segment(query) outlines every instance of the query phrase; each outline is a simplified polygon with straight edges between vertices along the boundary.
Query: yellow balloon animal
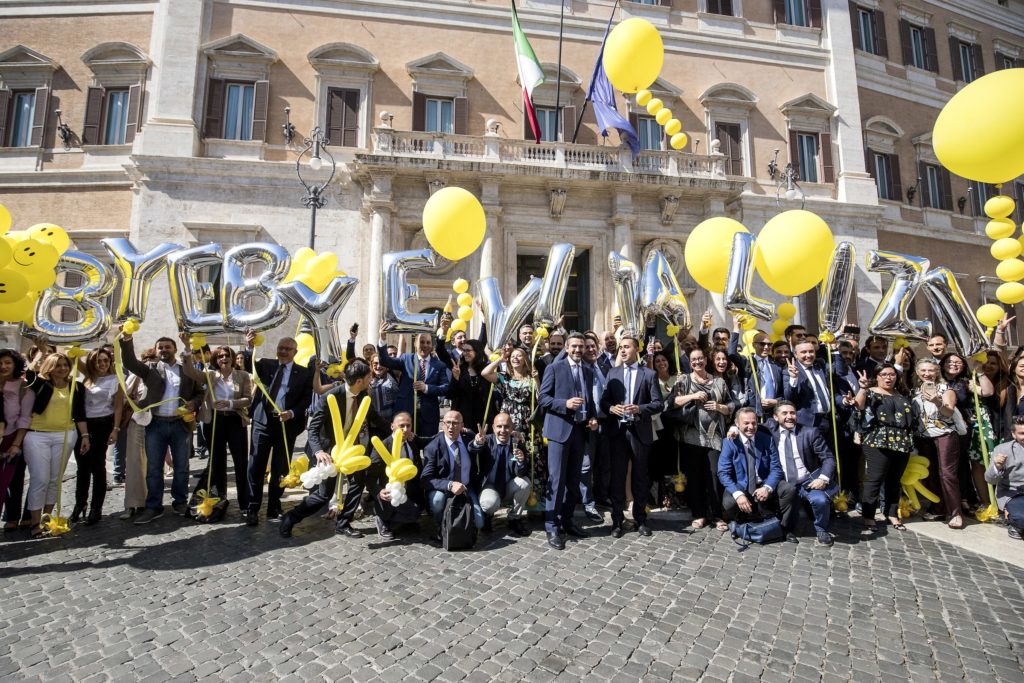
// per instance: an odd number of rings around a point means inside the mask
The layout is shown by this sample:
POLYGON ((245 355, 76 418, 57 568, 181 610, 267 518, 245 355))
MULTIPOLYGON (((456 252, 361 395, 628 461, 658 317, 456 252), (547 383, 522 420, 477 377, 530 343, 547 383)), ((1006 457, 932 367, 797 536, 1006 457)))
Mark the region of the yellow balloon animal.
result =
MULTIPOLYGON (((347 434, 345 431, 336 395, 332 393, 328 395, 327 401, 333 424, 336 443, 331 452, 331 458, 337 470, 342 474, 349 475, 367 468, 370 464, 370 459, 365 454, 365 447, 355 443, 370 407, 370 397, 364 397, 351 423, 347 434)), ((339 500, 339 505, 344 501, 339 500)))
POLYGON ((338 268, 338 259, 336 254, 332 252, 325 252, 318 254, 313 250, 307 247, 302 247, 293 256, 289 270, 282 282, 300 281, 316 293, 323 292, 327 286, 335 276, 345 276, 346 273, 338 268))
POLYGON ((301 482, 300 476, 309 469, 309 458, 305 455, 301 455, 290 462, 289 468, 289 474, 281 478, 280 483, 280 487, 284 489, 299 487, 301 482))
POLYGON ((390 452, 385 448, 382 441, 377 436, 371 437, 371 443, 386 465, 385 473, 390 483, 404 483, 413 479, 418 473, 418 469, 412 461, 402 457, 403 434, 401 430, 396 430, 393 435, 392 448, 390 452))
POLYGON ((902 475, 900 480, 904 494, 909 501, 911 509, 915 512, 921 508, 919 494, 933 503, 939 503, 939 497, 926 488, 922 482, 929 476, 929 460, 921 455, 911 455, 907 466, 902 475))

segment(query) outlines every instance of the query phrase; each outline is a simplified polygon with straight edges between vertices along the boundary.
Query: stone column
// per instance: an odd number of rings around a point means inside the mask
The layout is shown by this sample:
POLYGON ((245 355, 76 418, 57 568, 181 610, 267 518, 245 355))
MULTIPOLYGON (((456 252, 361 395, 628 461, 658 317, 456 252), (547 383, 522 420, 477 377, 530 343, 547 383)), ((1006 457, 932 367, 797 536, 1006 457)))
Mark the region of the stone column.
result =
POLYGON ((363 214, 369 216, 370 226, 369 261, 365 279, 361 284, 367 291, 367 320, 366 337, 376 343, 380 319, 381 297, 381 278, 383 254, 392 250, 393 233, 392 222, 395 209, 391 191, 392 175, 374 173, 371 177, 371 191, 363 200, 363 214))
MULTIPOLYGON (((640 266, 637 260, 640 256, 633 247, 633 237, 632 230, 636 220, 631 194, 627 192, 617 192, 613 197, 612 214, 610 221, 612 229, 612 240, 611 249, 640 266)), ((599 254, 592 266, 594 286, 594 292, 600 290, 606 303, 605 320, 601 321, 601 329, 610 329, 612 316, 619 313, 612 283, 608 268, 607 254, 599 254)))
POLYGON ((161 0, 154 13, 150 53, 153 62, 151 79, 146 94, 148 116, 134 144, 134 153, 138 155, 173 156, 197 156, 199 149, 199 132, 194 118, 197 96, 202 91, 197 88, 200 61, 203 57, 200 47, 205 37, 205 0, 161 0))
MULTIPOLYGON (((504 228, 501 221, 503 209, 499 196, 500 181, 496 178, 481 177, 481 200, 486 216, 486 232, 480 251, 479 278, 496 277, 501 281, 503 277, 503 260, 500 254, 504 245, 504 228)), ((508 283, 500 282, 503 295, 508 283)))
POLYGON ((837 178, 837 200, 842 202, 877 205, 877 192, 874 181, 866 171, 863 134, 850 12, 850 5, 847 0, 823 0, 822 8, 826 26, 823 35, 828 37, 831 58, 826 71, 826 82, 829 101, 838 108, 835 124, 835 139, 838 156, 835 162, 840 171, 837 178))

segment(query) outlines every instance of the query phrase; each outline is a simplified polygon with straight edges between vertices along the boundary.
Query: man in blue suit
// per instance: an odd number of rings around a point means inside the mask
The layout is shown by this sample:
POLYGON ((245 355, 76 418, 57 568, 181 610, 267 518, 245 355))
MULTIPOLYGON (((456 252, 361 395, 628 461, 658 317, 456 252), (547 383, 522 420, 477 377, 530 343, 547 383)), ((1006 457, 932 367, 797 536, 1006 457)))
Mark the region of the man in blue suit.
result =
MULTIPOLYGON (((718 475, 725 491, 723 498, 723 518, 727 521, 746 521, 753 517, 763 517, 765 512, 778 513, 785 519, 796 498, 796 487, 786 483, 775 440, 769 431, 758 426, 755 410, 748 407, 736 411, 735 428, 730 429, 728 438, 724 439, 718 466, 718 475)), ((794 543, 798 542, 794 534, 787 531, 786 540, 794 543)))
POLYGON ((582 362, 585 343, 582 333, 574 332, 568 336, 565 348, 565 357, 557 359, 545 371, 539 395, 540 406, 545 412, 542 435, 548 440, 549 493, 546 501, 545 524, 549 546, 560 550, 565 548, 565 532, 581 539, 590 535, 573 522, 573 512, 579 497, 579 488, 586 438, 586 429, 597 429, 596 408, 593 398, 593 371, 582 362))
POLYGON ((771 356, 772 344, 768 335, 759 331, 753 340, 754 354, 749 357, 736 353, 731 354, 730 358, 737 367, 738 372, 746 384, 747 404, 753 408, 760 419, 770 418, 777 402, 784 397, 783 371, 773 360, 771 356))
POLYGON ((795 405, 797 423, 806 427, 815 427, 827 438, 831 438, 831 414, 837 405, 842 406, 843 402, 842 397, 851 390, 842 377, 833 371, 831 384, 825 361, 817 359, 818 344, 810 341, 797 342, 793 351, 795 357, 788 362, 787 375, 784 392, 785 400, 795 405))
POLYGON ((474 525, 480 530, 484 524, 484 516, 479 503, 480 472, 476 464, 477 452, 481 449, 473 441, 473 434, 463 430, 463 416, 457 411, 447 411, 441 424, 442 430, 422 451, 423 465, 421 479, 430 511, 438 527, 438 533, 431 539, 435 542, 441 542, 440 527, 448 497, 463 495, 467 496, 472 507, 474 525))
POLYGON ((439 399, 447 395, 451 379, 450 370, 433 354, 434 348, 432 334, 418 334, 416 353, 403 354, 396 358, 389 355, 385 338, 387 324, 382 322, 380 330, 380 341, 378 347, 378 362, 387 369, 402 371, 394 412, 407 412, 414 416, 414 429, 417 436, 432 437, 439 432, 440 410, 439 399))
MULTIPOLYGON (((784 476, 784 484, 795 487, 798 499, 807 501, 812 509, 818 545, 832 546, 833 542, 829 529, 832 499, 838 492, 835 458, 824 437, 817 429, 798 424, 798 411, 791 402, 781 401, 775 409, 776 428, 771 432, 779 452, 784 476)), ((800 512, 800 505, 792 505, 787 513, 783 514, 782 525, 787 532, 795 532, 800 512)))
POLYGON ((612 537, 621 538, 623 534, 625 491, 628 466, 632 462, 631 486, 633 499, 632 512, 638 533, 643 536, 651 536, 652 532, 646 524, 646 506, 649 496, 648 455, 655 436, 651 417, 660 412, 663 406, 655 372, 638 364, 638 343, 633 337, 622 336, 618 347, 621 364, 611 369, 607 378, 607 387, 601 399, 601 410, 609 416, 604 423, 606 433, 610 441, 611 466, 610 491, 612 506, 612 537))

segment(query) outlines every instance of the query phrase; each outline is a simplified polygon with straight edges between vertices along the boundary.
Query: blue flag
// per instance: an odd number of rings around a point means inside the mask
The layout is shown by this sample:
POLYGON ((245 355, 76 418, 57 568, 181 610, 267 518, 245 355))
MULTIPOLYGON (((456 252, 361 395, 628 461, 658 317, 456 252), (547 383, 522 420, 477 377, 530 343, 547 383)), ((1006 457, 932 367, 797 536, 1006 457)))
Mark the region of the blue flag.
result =
MULTIPOLYGON (((634 160, 640 152, 638 136, 628 119, 619 114, 616 107, 614 90, 603 68, 603 61, 604 40, 595 66, 587 98, 592 104, 600 130, 603 136, 607 137, 609 128, 614 128, 618 130, 621 138, 630 147, 634 160)), ((606 28, 605 40, 608 33, 606 28)))

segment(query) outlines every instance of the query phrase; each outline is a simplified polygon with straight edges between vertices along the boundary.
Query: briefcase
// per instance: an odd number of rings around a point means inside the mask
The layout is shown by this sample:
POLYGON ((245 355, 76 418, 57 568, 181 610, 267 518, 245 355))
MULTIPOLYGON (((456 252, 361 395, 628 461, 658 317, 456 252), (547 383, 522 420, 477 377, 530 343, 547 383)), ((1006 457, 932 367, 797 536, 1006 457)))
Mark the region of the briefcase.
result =
POLYGON ((474 547, 477 537, 477 529, 473 522, 473 509, 470 499, 465 495, 454 495, 447 499, 442 520, 442 527, 441 532, 443 549, 451 551, 474 547))

